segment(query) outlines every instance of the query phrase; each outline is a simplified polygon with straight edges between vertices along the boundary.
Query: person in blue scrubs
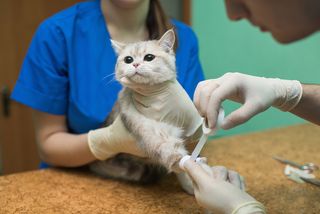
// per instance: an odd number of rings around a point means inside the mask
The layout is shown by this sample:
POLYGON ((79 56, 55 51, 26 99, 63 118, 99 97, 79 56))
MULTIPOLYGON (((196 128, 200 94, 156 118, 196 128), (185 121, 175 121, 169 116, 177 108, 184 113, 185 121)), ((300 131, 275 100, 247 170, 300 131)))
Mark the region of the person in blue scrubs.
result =
POLYGON ((125 43, 134 42, 151 39, 159 39, 166 30, 174 27, 178 40, 178 45, 176 51, 177 79, 192 98, 196 86, 204 77, 199 60, 197 39, 193 31, 187 25, 175 20, 168 20, 164 13, 158 0, 95 0, 79 3, 48 18, 37 29, 26 56, 11 98, 32 108, 35 117, 36 135, 39 151, 42 160, 51 165, 72 167, 84 165, 96 160, 88 146, 87 133, 102 126, 111 111, 121 87, 119 83, 114 79, 114 71, 116 59, 116 55, 110 43, 110 39, 125 43))
POLYGON ((178 80, 191 98, 196 86, 204 77, 199 60, 197 39, 193 31, 186 25, 175 20, 168 20, 164 13, 158 0, 95 0, 80 3, 60 12, 44 21, 36 32, 26 56, 11 98, 32 108, 35 120, 36 137, 41 158, 44 162, 54 166, 74 167, 84 165, 96 160, 109 158, 107 152, 114 154, 124 152, 139 155, 127 132, 121 124, 113 124, 105 128, 101 128, 116 102, 121 86, 114 78, 116 56, 109 39, 124 43, 128 43, 152 39, 159 39, 165 31, 174 27, 178 43, 176 50, 176 60, 178 80), (92 130, 100 130, 108 135, 104 139, 99 139, 95 147, 95 151, 102 151, 98 159, 97 154, 93 154, 92 149, 88 144, 88 132, 92 130))

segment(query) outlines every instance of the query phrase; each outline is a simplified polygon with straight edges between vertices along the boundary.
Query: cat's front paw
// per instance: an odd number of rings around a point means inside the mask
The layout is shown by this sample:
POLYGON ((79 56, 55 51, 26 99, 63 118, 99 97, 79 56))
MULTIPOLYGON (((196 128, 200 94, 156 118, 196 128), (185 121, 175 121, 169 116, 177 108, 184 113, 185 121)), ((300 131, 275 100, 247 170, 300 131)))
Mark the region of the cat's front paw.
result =
POLYGON ((185 146, 181 145, 180 146, 175 148, 172 150, 170 156, 169 154, 166 161, 166 165, 169 171, 169 172, 174 171, 172 172, 179 173, 183 171, 180 169, 179 163, 182 157, 186 155, 187 155, 187 150, 183 147, 185 146))

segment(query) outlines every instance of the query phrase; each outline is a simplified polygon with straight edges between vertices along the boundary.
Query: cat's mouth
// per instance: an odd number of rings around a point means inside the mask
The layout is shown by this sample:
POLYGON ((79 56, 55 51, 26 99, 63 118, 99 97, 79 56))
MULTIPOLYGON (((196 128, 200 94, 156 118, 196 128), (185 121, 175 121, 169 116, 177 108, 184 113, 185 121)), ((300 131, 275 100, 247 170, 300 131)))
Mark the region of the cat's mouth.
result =
POLYGON ((126 82, 137 83, 141 83, 141 80, 143 83, 146 77, 145 75, 140 72, 136 71, 130 74, 125 75, 121 80, 124 84, 126 82))
POLYGON ((137 71, 135 71, 132 75, 131 77, 136 76, 134 75, 140 76, 144 76, 144 75, 137 71))
POLYGON ((131 73, 133 74, 127 75, 127 79, 128 78, 132 80, 135 80, 137 78, 142 78, 140 77, 145 78, 145 75, 140 72, 136 71, 135 72, 131 73))

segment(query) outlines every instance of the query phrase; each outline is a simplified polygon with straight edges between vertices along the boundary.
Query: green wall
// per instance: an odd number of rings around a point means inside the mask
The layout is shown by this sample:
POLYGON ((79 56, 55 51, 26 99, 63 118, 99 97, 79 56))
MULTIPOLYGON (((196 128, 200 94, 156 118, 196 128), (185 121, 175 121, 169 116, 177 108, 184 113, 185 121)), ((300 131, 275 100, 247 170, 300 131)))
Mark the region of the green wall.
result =
MULTIPOLYGON (((281 45, 274 41, 270 34, 262 33, 258 29, 253 27, 246 21, 232 22, 227 18, 223 0, 194 0, 192 3, 192 22, 193 28, 198 36, 200 49, 200 57, 206 78, 215 78, 220 76, 229 71, 236 71, 248 74, 269 77, 277 77, 287 79, 296 79, 306 83, 320 83, 320 33, 312 36, 304 40, 288 45, 281 45)), ((305 122, 289 113, 284 113, 271 108, 270 109, 252 119, 245 124, 231 130, 219 132, 221 136, 249 132, 305 122)), ((227 112, 239 106, 227 100, 223 105, 227 112)))

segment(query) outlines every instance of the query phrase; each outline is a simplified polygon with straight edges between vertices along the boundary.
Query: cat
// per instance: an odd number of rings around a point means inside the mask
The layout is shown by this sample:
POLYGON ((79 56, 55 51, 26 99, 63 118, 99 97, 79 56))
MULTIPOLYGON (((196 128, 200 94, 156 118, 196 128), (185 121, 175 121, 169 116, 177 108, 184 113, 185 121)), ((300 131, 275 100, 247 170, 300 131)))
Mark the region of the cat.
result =
POLYGON ((148 159, 139 158, 126 154, 120 154, 115 157, 105 161, 99 161, 90 167, 95 171, 109 177, 118 178, 130 181, 147 182, 156 180, 168 172, 175 172, 183 187, 188 193, 192 194, 192 185, 190 180, 179 168, 178 163, 183 156, 188 154, 186 146, 197 141, 201 134, 201 129, 202 119, 195 108, 192 102, 182 87, 177 81, 175 61, 175 56, 173 48, 175 43, 175 33, 171 28, 158 40, 145 41, 129 44, 123 44, 115 41, 111 41, 113 47, 118 55, 115 71, 116 80, 122 84, 123 88, 120 92, 117 103, 107 121, 110 124, 119 113, 125 126, 133 135, 137 140, 137 144, 147 155, 148 159))

